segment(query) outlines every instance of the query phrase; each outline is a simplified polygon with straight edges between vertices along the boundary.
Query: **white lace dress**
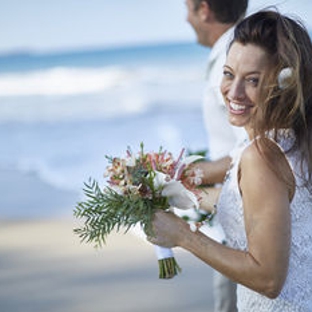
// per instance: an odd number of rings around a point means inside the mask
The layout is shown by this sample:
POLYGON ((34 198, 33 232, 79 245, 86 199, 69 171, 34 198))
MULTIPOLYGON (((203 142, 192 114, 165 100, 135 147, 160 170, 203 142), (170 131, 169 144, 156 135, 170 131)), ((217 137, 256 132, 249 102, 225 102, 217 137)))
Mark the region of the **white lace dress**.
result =
MULTIPOLYGON (((298 158, 295 153, 286 156, 293 170, 296 180, 296 191, 290 207, 291 213, 291 223, 292 227, 289 269, 287 278, 281 293, 276 299, 270 299, 239 284, 237 290, 238 303, 238 312, 312 312, 312 197, 304 186, 299 174, 298 158)), ((248 250, 248 245, 245 232, 242 199, 239 192, 237 176, 240 159, 243 151, 246 146, 237 151, 235 159, 233 159, 233 165, 226 178, 220 197, 218 205, 218 218, 225 232, 228 245, 236 249, 244 250, 248 250)), ((278 138, 278 144, 282 150, 286 150, 292 145, 294 138, 289 132, 286 132, 278 138)))

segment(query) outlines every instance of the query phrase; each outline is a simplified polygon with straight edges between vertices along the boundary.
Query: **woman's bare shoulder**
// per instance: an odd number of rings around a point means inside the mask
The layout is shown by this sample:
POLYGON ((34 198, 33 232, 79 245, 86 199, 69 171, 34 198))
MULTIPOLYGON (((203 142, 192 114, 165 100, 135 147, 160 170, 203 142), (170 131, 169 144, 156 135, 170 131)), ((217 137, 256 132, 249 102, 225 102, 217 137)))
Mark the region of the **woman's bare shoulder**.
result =
POLYGON ((260 173, 263 174, 274 175, 280 180, 285 182, 289 191, 289 197, 292 198, 295 190, 295 181, 293 173, 290 165, 287 159, 285 154, 282 150, 277 143, 269 139, 262 139, 262 142, 253 141, 244 151, 242 155, 240 166, 240 173, 245 172, 256 175, 260 173))

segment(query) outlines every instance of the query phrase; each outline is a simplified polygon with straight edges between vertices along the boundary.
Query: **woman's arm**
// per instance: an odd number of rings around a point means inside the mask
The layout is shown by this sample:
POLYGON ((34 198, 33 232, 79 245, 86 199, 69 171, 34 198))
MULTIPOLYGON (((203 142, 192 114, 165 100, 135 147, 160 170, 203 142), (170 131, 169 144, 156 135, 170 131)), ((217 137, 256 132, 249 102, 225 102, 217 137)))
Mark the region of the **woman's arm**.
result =
POLYGON ((248 251, 235 250, 216 242, 199 232, 190 232, 188 225, 171 214, 159 212, 154 216, 154 230, 157 238, 152 238, 151 242, 168 247, 179 246, 189 251, 212 267, 231 279, 271 298, 275 298, 280 292, 284 283, 287 273, 289 257, 290 239, 290 227, 289 194, 287 187, 269 167, 255 146, 252 145, 245 151, 241 161, 241 175, 240 184, 243 200, 246 233, 248 242, 248 251))

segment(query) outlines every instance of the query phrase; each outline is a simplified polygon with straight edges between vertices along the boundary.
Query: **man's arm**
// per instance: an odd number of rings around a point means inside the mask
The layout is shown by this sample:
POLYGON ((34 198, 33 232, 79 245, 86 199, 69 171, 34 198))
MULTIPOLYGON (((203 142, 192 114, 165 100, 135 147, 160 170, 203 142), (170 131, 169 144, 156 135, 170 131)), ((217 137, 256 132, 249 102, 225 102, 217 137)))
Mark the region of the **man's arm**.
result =
POLYGON ((198 168, 202 170, 203 172, 204 177, 202 179, 202 184, 205 185, 213 185, 218 183, 222 183, 231 163, 231 158, 230 156, 226 156, 224 157, 214 161, 202 161, 195 164, 194 163, 194 168, 198 168))

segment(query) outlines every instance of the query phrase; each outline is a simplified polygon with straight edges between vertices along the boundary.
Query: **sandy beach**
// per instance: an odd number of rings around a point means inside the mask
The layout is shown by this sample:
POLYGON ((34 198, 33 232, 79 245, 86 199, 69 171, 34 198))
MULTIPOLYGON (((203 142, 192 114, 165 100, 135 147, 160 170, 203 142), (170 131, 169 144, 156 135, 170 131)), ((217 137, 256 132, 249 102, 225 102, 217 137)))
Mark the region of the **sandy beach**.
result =
POLYGON ((107 312, 174 311, 211 312, 212 308, 211 270, 191 255, 181 250, 175 252, 176 258, 183 270, 181 274, 170 280, 159 280, 157 276, 158 270, 153 247, 132 234, 112 234, 105 247, 96 251, 91 245, 81 244, 78 238, 71 232, 75 222, 68 220, 38 220, 36 221, 8 221, 0 223, 0 311, 7 312, 58 312, 92 312, 103 311, 107 312))
POLYGON ((17 172, 5 171, 1 174, 0 184, 7 186, 7 192, 3 193, 1 204, 0 231, 0 312, 7 312, 127 312, 170 312, 175 311, 212 312, 213 303, 212 286, 212 270, 189 253, 179 249, 174 250, 176 258, 183 272, 171 280, 159 280, 157 262, 153 246, 131 233, 115 233, 109 236, 106 247, 97 250, 91 245, 80 243, 79 238, 72 231, 78 225, 71 215, 72 208, 69 204, 73 198, 73 194, 68 194, 43 184, 35 175, 25 176, 17 172), (20 191, 20 197, 14 201, 13 185, 20 191), (39 217, 35 213, 46 206, 50 206, 48 210, 39 217), (42 192, 39 201, 36 192, 39 188, 42 192), (59 212, 58 216, 48 214, 49 211, 59 212), (17 214, 24 217, 17 218, 17 214), (31 205, 37 206, 30 209, 31 205), (28 210, 28 218, 25 217, 28 210))

